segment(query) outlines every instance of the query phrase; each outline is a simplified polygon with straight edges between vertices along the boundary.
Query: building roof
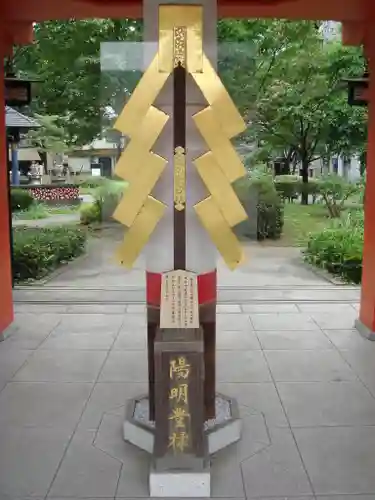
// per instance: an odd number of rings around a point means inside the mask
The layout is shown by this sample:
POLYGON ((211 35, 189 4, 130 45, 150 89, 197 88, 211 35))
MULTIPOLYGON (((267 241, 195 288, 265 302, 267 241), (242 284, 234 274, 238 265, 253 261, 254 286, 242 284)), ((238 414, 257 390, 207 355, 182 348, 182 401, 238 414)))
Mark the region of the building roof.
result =
MULTIPOLYGON (((26 161, 31 162, 33 161, 40 162, 41 160, 40 156, 36 148, 18 148, 18 160, 21 161, 26 161)), ((11 151, 9 151, 9 160, 11 160, 11 151)))
POLYGON ((101 150, 105 149, 112 150, 112 149, 117 150, 118 146, 115 142, 109 141, 105 139, 100 139, 98 138, 93 140, 90 144, 82 146, 81 150, 87 151, 92 150, 101 150))
POLYGON ((13 108, 9 107, 10 106, 5 106, 6 122, 6 127, 8 128, 31 129, 40 127, 40 124, 35 120, 31 118, 24 115, 13 108))

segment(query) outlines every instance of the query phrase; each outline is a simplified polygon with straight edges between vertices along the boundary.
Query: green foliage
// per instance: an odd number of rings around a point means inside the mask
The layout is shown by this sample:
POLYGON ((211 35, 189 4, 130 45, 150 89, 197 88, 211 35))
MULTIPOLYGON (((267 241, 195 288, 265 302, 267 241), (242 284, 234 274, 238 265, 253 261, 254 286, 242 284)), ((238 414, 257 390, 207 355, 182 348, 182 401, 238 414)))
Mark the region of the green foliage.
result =
POLYGON ((284 221, 284 214, 282 201, 280 199, 275 188, 272 178, 269 176, 264 176, 253 181, 252 185, 258 191, 258 239, 262 240, 267 238, 272 239, 278 239, 281 237, 284 221))
POLYGON ((284 60, 299 51, 303 42, 308 39, 315 30, 314 24, 306 21, 296 22, 281 20, 254 19, 250 20, 231 20, 220 20, 218 24, 219 56, 218 68, 220 75, 226 87, 246 120, 252 112, 254 105, 272 80, 274 73, 282 71, 284 60))
POLYGON ((275 176, 274 180, 276 189, 278 193, 282 200, 286 200, 291 201, 298 198, 298 197, 301 192, 301 187, 302 183, 301 179, 297 176, 289 175, 284 175, 280 176, 275 176))
POLYGON ((355 214, 350 213, 344 221, 332 221, 330 227, 320 232, 314 233, 310 235, 305 253, 305 260, 316 266, 324 269, 348 282, 352 282, 357 284, 361 282, 363 242, 364 235, 363 218, 363 212, 361 211, 355 214))
POLYGON ((125 182, 107 181, 95 190, 94 197, 94 203, 88 206, 82 207, 81 214, 81 223, 87 225, 96 222, 111 221, 114 212, 120 201, 122 195, 126 186, 125 182))
POLYGON ((257 201, 257 240, 272 239, 278 239, 281 237, 284 221, 284 207, 282 202, 276 191, 272 176, 259 172, 254 177, 242 179, 235 184, 235 190, 240 199, 245 203, 249 197, 256 197, 257 201))
POLYGON ((11 191, 11 206, 12 212, 28 210, 34 202, 33 197, 29 194, 27 190, 12 188, 11 191))
MULTIPOLYGON (((311 162, 318 158, 330 159, 333 155, 361 153, 366 142, 366 109, 350 107, 347 102, 347 88, 342 83, 343 77, 363 74, 364 62, 360 49, 344 47, 336 40, 323 42, 321 34, 315 29, 313 23, 278 21, 274 29, 275 37, 277 33, 276 26, 290 29, 275 42, 282 45, 282 50, 264 51, 257 66, 267 68, 247 75, 248 79, 255 78, 256 95, 249 107, 248 112, 251 123, 245 137, 247 142, 256 144, 270 159, 279 156, 299 162, 302 168, 303 183, 309 183, 308 168, 311 162), (299 36, 299 31, 305 29, 305 36, 299 36)), ((303 203, 307 203, 307 192, 302 192, 303 203)))
POLYGON ((41 152, 56 153, 63 153, 68 151, 68 147, 69 137, 64 126, 59 123, 64 122, 57 116, 52 116, 35 114, 34 117, 41 127, 31 130, 27 133, 26 138, 30 140, 31 144, 41 152))
POLYGON ((80 255, 85 251, 86 236, 85 232, 75 227, 31 228, 16 228, 13 232, 13 275, 15 282, 20 282, 35 279, 40 279, 55 269, 60 265, 71 260, 80 255))
POLYGON ((49 217, 49 213, 46 206, 41 203, 34 202, 27 210, 24 210, 16 213, 16 217, 19 219, 26 220, 38 220, 43 219, 49 217))
POLYGON ((102 186, 108 183, 109 182, 107 178, 103 177, 90 177, 84 181, 79 184, 79 187, 84 188, 90 188, 94 189, 102 186))
POLYGON ((332 174, 324 177, 321 182, 320 188, 320 192, 328 210, 329 216, 332 218, 339 218, 344 208, 345 203, 349 197, 359 192, 360 188, 357 184, 349 183, 340 176, 332 174))
POLYGON ((102 221, 101 210, 100 212, 100 207, 97 203, 94 203, 90 204, 86 204, 81 207, 80 214, 80 218, 81 224, 85 225, 89 225, 100 222, 102 221))
MULTIPOLYGON (((70 144, 88 144, 100 133, 103 126, 106 106, 113 104, 113 89, 117 89, 115 95, 119 95, 119 89, 134 88, 133 73, 118 71, 109 78, 101 70, 100 57, 101 43, 107 42, 140 40, 142 26, 140 22, 132 19, 117 20, 107 19, 92 19, 82 20, 71 19, 64 21, 48 21, 34 24, 34 44, 19 50, 16 59, 16 68, 21 74, 41 80, 37 94, 31 104, 31 110, 35 113, 59 117, 57 123, 66 129, 70 144)), ((121 98, 123 103, 124 97, 122 93, 121 98)))
POLYGON ((302 179, 300 176, 288 175, 283 175, 279 176, 275 176, 274 180, 276 189, 280 196, 284 200, 292 201, 298 198, 302 193, 306 193, 308 195, 312 195, 314 199, 320 194, 321 184, 320 179, 309 179, 308 184, 304 184, 302 179))

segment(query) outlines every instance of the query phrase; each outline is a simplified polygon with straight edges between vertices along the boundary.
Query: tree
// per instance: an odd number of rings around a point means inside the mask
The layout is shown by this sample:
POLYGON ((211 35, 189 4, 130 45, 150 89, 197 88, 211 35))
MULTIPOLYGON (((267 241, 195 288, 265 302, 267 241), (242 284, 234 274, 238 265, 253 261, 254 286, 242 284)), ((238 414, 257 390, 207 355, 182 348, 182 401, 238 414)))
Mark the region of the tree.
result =
POLYGON ((302 43, 316 36, 318 25, 305 21, 296 22, 280 20, 221 20, 218 24, 219 58, 218 69, 223 82, 237 106, 247 121, 251 119, 257 101, 266 90, 268 85, 274 80, 276 74, 282 73, 284 63, 288 58, 298 55, 301 49, 302 43))
MULTIPOLYGON (((275 20, 223 20, 218 23, 219 53, 219 73, 226 87, 249 125, 249 130, 237 141, 246 141, 266 152, 262 157, 284 156, 293 163, 301 161, 306 182, 308 165, 317 156, 327 157, 340 152, 350 153, 353 149, 361 150, 366 121, 364 111, 348 107, 345 103, 345 91, 337 85, 342 76, 358 75, 361 71, 362 63, 359 50, 342 48, 340 44, 323 44, 318 23, 275 20)), ((119 66, 119 70, 101 72, 100 57, 101 43, 111 41, 137 41, 141 39, 142 27, 140 22, 132 20, 104 20, 95 19, 82 21, 75 20, 46 22, 35 25, 35 44, 19 50, 15 66, 19 72, 40 80, 37 94, 31 105, 30 112, 56 117, 56 125, 66 128, 69 144, 79 145, 91 142, 99 133, 110 130, 114 118, 139 80, 141 72, 133 69, 125 71, 119 66)))
MULTIPOLYGON (((359 50, 344 48, 338 42, 323 43, 318 33, 312 32, 310 37, 301 42, 300 50, 281 55, 282 64, 274 67, 268 81, 267 85, 257 97, 252 121, 248 136, 250 140, 257 140, 272 146, 274 151, 278 152, 292 149, 297 155, 302 167, 302 178, 304 183, 308 183, 308 171, 310 163, 318 158, 334 154, 352 154, 360 151, 365 139, 366 117, 364 111, 349 107, 347 103, 347 94, 341 83, 344 76, 357 75, 363 73, 363 61, 359 50)), ((307 188, 302 195, 302 203, 307 204, 308 200, 307 188)))
POLYGON ((112 76, 110 89, 108 75, 101 74, 100 57, 100 47, 102 42, 115 41, 136 41, 140 39, 142 26, 140 22, 133 20, 92 19, 88 20, 53 21, 36 24, 34 30, 35 42, 18 52, 16 59, 16 68, 21 76, 25 74, 40 81, 37 90, 37 94, 32 103, 30 111, 42 115, 57 116, 56 124, 66 127, 70 143, 80 145, 90 142, 99 134, 106 121, 106 107, 111 104, 114 94, 120 92, 122 84, 112 76))
POLYGON ((31 144, 41 152, 59 153, 63 153, 69 150, 68 142, 69 138, 64 127, 58 125, 59 117, 57 116, 40 115, 36 114, 35 118, 41 127, 29 131, 26 138, 30 140, 31 144))

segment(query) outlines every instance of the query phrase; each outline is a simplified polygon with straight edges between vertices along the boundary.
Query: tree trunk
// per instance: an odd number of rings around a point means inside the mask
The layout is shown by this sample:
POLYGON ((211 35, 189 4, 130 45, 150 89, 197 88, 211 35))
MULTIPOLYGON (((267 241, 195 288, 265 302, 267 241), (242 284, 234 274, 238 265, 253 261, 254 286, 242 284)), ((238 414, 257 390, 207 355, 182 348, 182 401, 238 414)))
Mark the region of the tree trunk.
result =
POLYGON ((308 178, 309 178, 308 174, 309 162, 305 157, 303 160, 302 158, 302 187, 301 204, 304 205, 308 205, 308 178))
POLYGON ((360 175, 363 177, 366 171, 366 166, 367 154, 367 150, 360 155, 360 175))

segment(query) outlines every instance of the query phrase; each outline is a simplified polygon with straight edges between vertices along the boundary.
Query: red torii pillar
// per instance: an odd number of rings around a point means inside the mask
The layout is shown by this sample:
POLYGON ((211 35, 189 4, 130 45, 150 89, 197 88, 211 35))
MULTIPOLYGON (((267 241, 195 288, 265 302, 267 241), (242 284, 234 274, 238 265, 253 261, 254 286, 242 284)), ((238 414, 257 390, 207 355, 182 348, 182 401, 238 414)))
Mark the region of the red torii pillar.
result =
POLYGON ((356 322, 356 327, 360 333, 371 340, 375 340, 375 37, 374 28, 375 24, 369 23, 363 33, 363 37, 366 56, 368 60, 370 77, 368 112, 369 110, 366 180, 365 207, 364 243, 363 254, 363 261, 362 284, 360 310, 359 318, 356 322))
MULTIPOLYGON (((7 156, 6 137, 5 114, 4 89, 4 72, 3 65, 0 66, 0 103, 1 107, 0 116, 0 340, 2 340, 2 333, 10 324, 13 320, 12 286, 11 267, 10 241, 9 220, 8 185, 8 173, 7 156)), ((0 47, 1 60, 2 62, 7 52, 7 47, 2 39, 0 39, 0 47)))
MULTIPOLYGON (((12 287, 11 264, 10 238, 9 217, 8 188, 8 165, 5 117, 4 84, 4 74, 3 63, 0 67, 0 179, 0 341, 3 340, 3 332, 10 325, 14 318, 13 313, 12 287)), ((2 62, 7 55, 11 54, 13 45, 31 43, 33 39, 33 32, 32 23, 28 22, 15 22, 11 23, 4 17, 0 10, 0 61, 2 62)))

